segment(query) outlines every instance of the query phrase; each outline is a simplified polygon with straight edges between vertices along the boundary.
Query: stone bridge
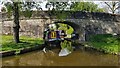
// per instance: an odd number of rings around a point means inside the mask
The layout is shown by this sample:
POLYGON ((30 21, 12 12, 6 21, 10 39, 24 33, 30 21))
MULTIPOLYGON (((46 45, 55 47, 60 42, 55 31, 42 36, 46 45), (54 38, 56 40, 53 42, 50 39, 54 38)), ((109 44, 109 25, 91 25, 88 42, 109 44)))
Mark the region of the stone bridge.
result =
MULTIPOLYGON (((21 16, 20 20, 21 26, 22 27, 24 26, 21 24, 26 24, 21 22, 23 21, 23 20, 28 22, 31 23, 29 22, 33 23, 34 26, 36 22, 37 25, 43 25, 39 27, 43 27, 44 25, 44 24, 51 23, 62 23, 67 24, 73 27, 76 32, 79 33, 79 37, 80 35, 79 40, 81 41, 85 41, 85 35, 94 34, 120 34, 120 15, 115 15, 107 13, 90 12, 86 12, 76 11, 77 12, 70 11, 66 11, 66 13, 69 13, 66 17, 65 19, 58 19, 56 18, 52 15, 50 15, 47 11, 41 12, 33 13, 33 15, 30 19, 26 19, 21 16), (34 20, 34 21, 32 20, 33 18, 34 20)), ((6 18, 8 17, 2 17, 5 19, 3 20, 7 20, 4 18, 6 18)), ((8 15, 4 15, 2 16, 7 16, 8 15)), ((42 29, 43 30, 45 28, 42 28, 42 29)))
POLYGON ((76 32, 79 33, 80 38, 78 39, 82 41, 83 41, 87 40, 85 38, 86 35, 95 34, 120 34, 120 15, 115 15, 107 13, 103 13, 91 12, 92 13, 88 12, 83 12, 77 11, 79 12, 70 12, 70 15, 65 19, 58 20, 57 18, 57 20, 51 19, 53 22, 51 23, 62 23, 67 24, 73 27, 76 32))

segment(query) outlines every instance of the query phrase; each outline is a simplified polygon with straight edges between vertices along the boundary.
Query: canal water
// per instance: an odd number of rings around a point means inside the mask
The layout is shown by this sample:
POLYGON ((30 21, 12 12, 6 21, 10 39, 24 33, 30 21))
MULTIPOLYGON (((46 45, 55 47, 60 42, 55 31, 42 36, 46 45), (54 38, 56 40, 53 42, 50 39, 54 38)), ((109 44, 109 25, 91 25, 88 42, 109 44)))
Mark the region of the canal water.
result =
POLYGON ((64 57, 59 57, 58 54, 60 50, 61 49, 54 49, 50 51, 47 51, 47 53, 45 53, 41 50, 31 52, 15 56, 6 57, 2 58, 2 65, 5 66, 118 66, 118 56, 116 55, 104 54, 99 52, 93 51, 87 51, 83 49, 79 49, 74 51, 69 55, 64 57))

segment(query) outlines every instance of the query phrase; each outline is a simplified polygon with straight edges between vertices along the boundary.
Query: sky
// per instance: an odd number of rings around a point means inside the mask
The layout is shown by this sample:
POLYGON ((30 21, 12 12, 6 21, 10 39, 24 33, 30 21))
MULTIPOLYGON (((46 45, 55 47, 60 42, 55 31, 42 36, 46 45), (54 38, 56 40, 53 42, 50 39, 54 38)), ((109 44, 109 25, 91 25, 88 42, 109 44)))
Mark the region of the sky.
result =
MULTIPOLYGON (((45 8, 45 4, 48 2, 45 0, 46 1, 43 0, 43 3, 41 5, 43 9, 44 10, 48 10, 45 8)), ((0 0, 0 11, 1 13, 1 8, 5 6, 1 4, 3 2, 1 1, 5 1, 4 0, 0 0)), ((100 1, 95 1, 93 2, 99 5, 99 7, 102 7, 102 4, 101 6, 100 1)), ((6 0, 7 3, 7 1, 10 2, 10 0, 6 0)))
MULTIPOLYGON (((102 8, 103 6, 104 5, 100 3, 103 1, 93 1, 96 5, 97 3, 99 7, 102 8)), ((42 5, 42 8, 46 10, 45 5, 47 2, 46 0, 42 5)))

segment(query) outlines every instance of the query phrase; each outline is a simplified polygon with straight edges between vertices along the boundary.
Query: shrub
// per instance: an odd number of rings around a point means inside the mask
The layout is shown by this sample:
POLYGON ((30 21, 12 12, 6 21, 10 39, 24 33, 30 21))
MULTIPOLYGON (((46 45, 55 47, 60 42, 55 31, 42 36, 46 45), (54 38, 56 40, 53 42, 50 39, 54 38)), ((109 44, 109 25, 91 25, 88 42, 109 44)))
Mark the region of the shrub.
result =
POLYGON ((92 35, 88 38, 90 38, 89 43, 92 47, 93 46, 98 49, 101 50, 105 51, 107 53, 118 53, 119 50, 120 52, 120 49, 118 48, 120 45, 119 41, 120 42, 119 38, 114 36, 110 34, 98 34, 96 35, 92 35))
POLYGON ((65 42, 61 42, 61 47, 62 49, 66 48, 70 51, 73 51, 71 42, 66 40, 63 41, 65 42))

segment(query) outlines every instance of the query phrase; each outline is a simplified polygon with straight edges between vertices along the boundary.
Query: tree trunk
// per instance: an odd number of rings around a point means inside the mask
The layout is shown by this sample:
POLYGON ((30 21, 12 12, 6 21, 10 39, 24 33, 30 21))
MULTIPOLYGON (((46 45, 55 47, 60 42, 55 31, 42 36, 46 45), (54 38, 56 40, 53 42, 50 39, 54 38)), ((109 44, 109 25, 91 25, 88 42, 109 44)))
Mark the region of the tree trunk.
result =
POLYGON ((19 39, 19 27, 20 29, 19 20, 19 13, 18 2, 13 2, 13 13, 14 17, 13 30, 13 34, 15 43, 19 43, 20 42, 19 39))

